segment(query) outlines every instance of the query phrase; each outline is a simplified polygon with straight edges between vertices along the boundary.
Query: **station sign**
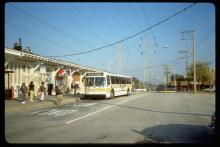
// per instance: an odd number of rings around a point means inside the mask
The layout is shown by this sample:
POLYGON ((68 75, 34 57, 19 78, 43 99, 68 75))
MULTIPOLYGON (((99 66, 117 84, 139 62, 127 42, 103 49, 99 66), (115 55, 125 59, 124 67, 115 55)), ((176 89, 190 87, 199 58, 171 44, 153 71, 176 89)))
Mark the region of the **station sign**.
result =
POLYGON ((46 74, 46 67, 40 67, 40 73, 46 74))

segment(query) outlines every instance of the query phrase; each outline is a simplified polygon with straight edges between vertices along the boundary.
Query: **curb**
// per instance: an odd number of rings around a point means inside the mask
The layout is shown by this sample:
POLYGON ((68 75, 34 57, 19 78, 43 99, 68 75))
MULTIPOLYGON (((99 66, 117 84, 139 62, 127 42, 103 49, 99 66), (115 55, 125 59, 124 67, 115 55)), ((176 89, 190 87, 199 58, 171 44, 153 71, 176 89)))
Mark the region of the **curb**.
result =
POLYGON ((160 91, 158 92, 165 93, 176 93, 176 91, 160 91))
MULTIPOLYGON (((41 103, 36 102, 32 103, 29 102, 25 104, 21 104, 19 101, 17 105, 16 103, 16 106, 11 108, 5 104, 5 113, 18 112, 22 111, 31 110, 37 109, 50 107, 53 106, 58 106, 54 103, 57 101, 52 101, 48 100, 47 102, 47 100, 44 102, 39 102, 41 103)), ((70 98, 66 99, 64 97, 63 104, 68 104, 72 103, 72 104, 76 103, 76 99, 75 98, 71 99, 70 98)))

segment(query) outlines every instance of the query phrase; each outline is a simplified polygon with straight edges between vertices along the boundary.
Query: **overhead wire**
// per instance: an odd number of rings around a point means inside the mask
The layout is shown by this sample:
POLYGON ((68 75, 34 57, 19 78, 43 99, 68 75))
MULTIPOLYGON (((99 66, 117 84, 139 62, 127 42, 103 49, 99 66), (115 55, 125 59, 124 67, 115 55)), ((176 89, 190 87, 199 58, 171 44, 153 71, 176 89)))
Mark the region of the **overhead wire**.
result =
POLYGON ((52 40, 48 38, 33 32, 17 25, 17 24, 12 23, 8 21, 4 21, 7 23, 12 26, 16 28, 19 28, 19 31, 21 29, 25 32, 30 34, 41 39, 45 41, 45 40, 51 43, 56 44, 63 48, 64 47, 65 47, 71 50, 71 51, 76 50, 60 42, 52 40))
MULTIPOLYGON (((162 65, 174 62, 184 59, 182 58, 176 58, 178 59, 167 61, 169 62, 161 63, 157 64, 148 66, 146 67, 149 68, 158 68, 162 65)), ((139 70, 143 69, 147 66, 141 66, 142 67, 134 68, 127 70, 125 71, 139 70)))
POLYGON ((204 43, 210 36, 214 31, 214 27, 201 41, 198 41, 200 42, 195 45, 198 46, 204 43))
MULTIPOLYGON (((149 26, 151 26, 150 19, 149 21, 148 16, 143 6, 143 3, 140 4, 144 15, 146 19, 149 26)), ((150 31, 153 37, 154 42, 155 40, 155 45, 157 49, 158 53, 159 53, 158 45, 155 34, 154 33, 152 29, 151 31, 150 31)))
MULTIPOLYGON (((105 12, 112 18, 110 22, 109 19, 104 19, 108 17, 104 17, 102 14, 104 13, 99 13, 99 11, 94 7, 92 6, 94 5, 90 5, 88 4, 89 6, 97 15, 102 17, 106 24, 108 24, 112 27, 110 28, 115 28, 111 30, 115 31, 114 32, 114 35, 119 36, 121 37, 119 38, 123 38, 125 36, 122 36, 121 31, 121 30, 123 31, 122 29, 118 29, 120 28, 114 26, 113 20, 115 20, 113 16, 112 17, 111 13, 108 12, 107 9, 104 9, 105 12)), ((124 57, 122 53, 123 51, 124 50, 119 50, 122 52, 118 53, 118 50, 117 51, 117 53, 115 57, 114 58, 116 59, 114 59, 117 65, 120 66, 120 63, 122 67, 125 62, 123 61, 126 60, 122 57, 124 57)), ((115 46, 115 49, 120 49, 119 48, 122 46, 115 46)), ((123 68, 121 67, 117 68, 119 69, 123 68)), ((126 32, 123 33, 126 34, 126 32)), ((122 47, 121 49, 123 49, 122 47)))
MULTIPOLYGON (((132 26, 131 27, 130 23, 127 23, 126 25, 127 27, 130 26, 129 29, 132 30, 133 34, 134 33, 136 32, 132 26)), ((114 5, 120 12, 121 8, 122 7, 117 6, 115 2, 114 5)), ((128 17, 122 14, 124 13, 121 13, 124 17, 128 17)), ((124 9, 123 8, 123 10, 124 10, 124 9)))
POLYGON ((88 45, 87 45, 83 42, 75 37, 68 33, 64 32, 58 28, 46 22, 31 14, 26 12, 26 11, 18 7, 11 3, 9 3, 9 4, 19 11, 23 13, 24 14, 28 15, 29 16, 35 20, 41 23, 42 24, 43 24, 52 29, 70 38, 71 38, 76 41, 82 43, 80 44, 87 48, 90 46, 88 45))
MULTIPOLYGON (((104 16, 103 17, 102 13, 99 12, 96 8, 91 5, 92 4, 87 3, 90 8, 98 15, 96 16, 101 16, 102 19, 100 20, 105 21, 105 23, 110 25, 112 27, 110 28, 115 28, 112 24, 108 22, 104 16)), ((118 34, 116 36, 120 35, 120 37, 122 37, 120 33, 117 33, 119 32, 114 29, 112 29, 114 32, 114 34, 118 34)))
MULTIPOLYGON (((116 22, 118 22, 114 16, 106 9, 105 10, 107 13, 112 19, 113 20, 116 22)), ((120 26, 120 30, 122 30, 125 35, 127 31, 125 31, 124 27, 120 24, 122 23, 116 23, 120 26)), ((130 44, 135 48, 136 48, 138 47, 133 45, 135 44, 130 44)))
MULTIPOLYGON (((74 20, 74 22, 78 24, 78 25, 82 30, 85 29, 87 30, 85 32, 94 38, 98 41, 104 43, 105 45, 105 41, 103 41, 103 39, 97 36, 98 35, 93 33, 82 24, 75 19, 76 18, 71 17, 71 19, 70 19, 61 13, 63 11, 56 6, 54 5, 51 6, 54 7, 53 11, 59 16, 63 18, 65 21, 66 22, 70 24, 71 25, 75 26, 73 22, 72 24, 72 21, 69 20, 74 20), (97 37, 94 37, 95 36, 97 37)), ((48 6, 46 6, 46 7, 52 9, 48 6)))
MULTIPOLYGON (((158 44, 156 40, 156 36, 154 34, 152 29, 151 31, 150 31, 154 41, 157 51, 157 52, 156 54, 155 48, 154 51, 154 55, 155 53, 158 59, 158 54, 157 54, 158 52, 159 54, 158 44)), ((148 26, 151 26, 151 24, 148 18, 148 16, 143 6, 143 3, 140 3, 141 9, 148 24, 148 26)), ((156 61, 158 61, 157 59, 156 61)))
POLYGON ((70 56, 84 54, 95 51, 103 49, 114 45, 125 41, 129 39, 133 38, 139 35, 140 34, 141 34, 159 25, 178 15, 190 8, 195 5, 197 4, 195 3, 194 3, 190 5, 178 12, 164 19, 153 25, 152 26, 145 29, 141 31, 127 37, 113 43, 111 43, 107 45, 105 45, 101 47, 93 49, 90 50, 77 53, 63 55, 55 56, 49 56, 52 57, 61 57, 70 56))

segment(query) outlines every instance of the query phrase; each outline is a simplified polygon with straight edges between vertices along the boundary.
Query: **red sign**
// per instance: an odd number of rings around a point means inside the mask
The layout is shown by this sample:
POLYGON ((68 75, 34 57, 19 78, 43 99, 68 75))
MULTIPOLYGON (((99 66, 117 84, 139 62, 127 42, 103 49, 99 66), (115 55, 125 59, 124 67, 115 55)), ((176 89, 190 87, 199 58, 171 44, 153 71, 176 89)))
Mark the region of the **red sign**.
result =
POLYGON ((65 74, 65 70, 62 69, 58 71, 57 74, 60 75, 64 75, 65 74))

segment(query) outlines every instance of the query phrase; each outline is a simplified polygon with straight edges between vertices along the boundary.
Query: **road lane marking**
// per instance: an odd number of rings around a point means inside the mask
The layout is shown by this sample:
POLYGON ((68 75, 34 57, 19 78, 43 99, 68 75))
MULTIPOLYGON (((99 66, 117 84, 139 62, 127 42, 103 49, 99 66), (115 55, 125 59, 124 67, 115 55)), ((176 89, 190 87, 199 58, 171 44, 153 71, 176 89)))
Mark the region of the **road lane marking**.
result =
POLYGON ((56 112, 57 113, 61 110, 57 109, 52 109, 46 112, 40 113, 37 115, 51 115, 49 114, 56 112))
POLYGON ((32 112, 32 115, 36 115, 45 116, 46 115, 54 117, 56 116, 60 116, 73 113, 74 112, 79 111, 75 109, 73 110, 66 110, 52 109, 45 109, 43 110, 34 112, 33 114, 32 112))
POLYGON ((96 103, 90 103, 86 104, 78 104, 81 106, 85 106, 86 107, 98 104, 96 103))
POLYGON ((80 106, 87 107, 92 106, 98 104, 96 103, 80 103, 77 105, 77 104, 69 105, 64 105, 67 106, 72 106, 77 107, 75 106, 79 107, 80 106))
POLYGON ((43 110, 37 111, 32 113, 32 115, 36 115, 35 114, 47 111, 51 110, 49 109, 45 109, 43 110))
POLYGON ((90 116, 97 113, 111 108, 112 107, 113 107, 126 102, 129 101, 139 98, 141 97, 136 97, 131 99, 130 99, 117 103, 110 106, 108 106, 102 109, 96 111, 83 116, 72 120, 66 122, 66 124, 69 124, 76 121, 90 116))

